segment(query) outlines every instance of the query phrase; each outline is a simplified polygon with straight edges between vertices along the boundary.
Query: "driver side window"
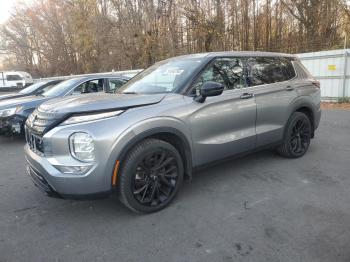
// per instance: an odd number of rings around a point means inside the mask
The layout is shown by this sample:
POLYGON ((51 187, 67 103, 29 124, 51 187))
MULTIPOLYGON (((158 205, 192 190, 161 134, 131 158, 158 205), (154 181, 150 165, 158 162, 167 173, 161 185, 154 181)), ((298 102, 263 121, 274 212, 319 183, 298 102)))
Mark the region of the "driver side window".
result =
POLYGON ((211 63, 206 67, 198 78, 193 85, 191 94, 193 95, 198 94, 201 87, 204 83, 210 81, 217 82, 224 85, 226 90, 240 89, 246 86, 244 67, 242 59, 238 58, 218 58, 211 63))

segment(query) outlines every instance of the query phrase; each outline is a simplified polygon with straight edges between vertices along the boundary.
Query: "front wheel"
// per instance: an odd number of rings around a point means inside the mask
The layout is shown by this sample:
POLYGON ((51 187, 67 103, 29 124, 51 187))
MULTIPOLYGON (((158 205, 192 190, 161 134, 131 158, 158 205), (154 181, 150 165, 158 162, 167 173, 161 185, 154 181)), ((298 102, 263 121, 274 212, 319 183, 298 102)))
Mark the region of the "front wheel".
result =
POLYGON ((285 132, 283 144, 277 148, 277 152, 281 155, 288 158, 295 158, 302 157, 307 151, 309 147, 311 139, 312 133, 312 127, 308 116, 301 112, 294 112, 291 116, 287 124, 285 132))
POLYGON ((164 141, 156 139, 146 139, 138 144, 128 153, 122 166, 119 182, 119 195, 121 202, 134 212, 147 213, 159 211, 168 205, 173 200, 183 181, 184 171, 183 163, 180 155, 174 146, 164 141))

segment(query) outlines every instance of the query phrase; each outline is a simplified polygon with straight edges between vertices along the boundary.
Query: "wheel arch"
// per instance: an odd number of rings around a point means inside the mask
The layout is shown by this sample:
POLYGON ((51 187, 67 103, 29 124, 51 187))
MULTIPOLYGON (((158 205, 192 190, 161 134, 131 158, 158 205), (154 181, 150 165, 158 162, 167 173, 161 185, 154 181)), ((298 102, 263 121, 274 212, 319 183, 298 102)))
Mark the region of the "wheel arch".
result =
POLYGON ((303 113, 309 118, 312 128, 312 138, 314 137, 315 129, 315 114, 313 108, 314 108, 311 102, 306 101, 302 101, 298 100, 293 106, 291 111, 289 115, 290 116, 295 112, 299 112, 303 113))
POLYGON ((311 136, 313 139, 314 135, 315 127, 314 119, 314 115, 313 110, 306 106, 302 106, 304 107, 301 107, 295 110, 295 112, 299 112, 303 113, 309 118, 312 128, 312 132, 311 136))
POLYGON ((144 140, 148 138, 154 138, 162 140, 171 144, 178 150, 182 158, 184 164, 185 176, 190 179, 192 178, 192 152, 191 148, 190 143, 184 134, 180 131, 175 128, 171 127, 157 127, 143 132, 137 135, 131 139, 128 143, 121 151, 119 155, 118 159, 122 165, 124 159, 129 151, 139 143, 144 140))

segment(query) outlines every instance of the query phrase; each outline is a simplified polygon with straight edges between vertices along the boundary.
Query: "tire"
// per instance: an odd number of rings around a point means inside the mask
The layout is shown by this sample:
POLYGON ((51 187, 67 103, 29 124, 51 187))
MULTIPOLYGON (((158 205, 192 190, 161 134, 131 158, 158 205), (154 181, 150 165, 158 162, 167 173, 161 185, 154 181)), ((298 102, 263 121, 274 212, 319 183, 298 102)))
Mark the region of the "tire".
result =
POLYGON ((290 117, 287 123, 285 131, 283 144, 282 144, 275 150, 282 156, 288 158, 298 158, 303 156, 307 151, 309 147, 311 139, 312 133, 312 126, 309 119, 307 115, 301 112, 294 112, 290 117))
POLYGON ((173 200, 179 189, 183 181, 184 173, 183 161, 179 153, 174 146, 164 141, 156 139, 145 139, 138 144, 127 154, 122 166, 118 184, 119 190, 119 198, 123 204, 131 210, 138 213, 149 213, 158 211, 164 208, 173 200))

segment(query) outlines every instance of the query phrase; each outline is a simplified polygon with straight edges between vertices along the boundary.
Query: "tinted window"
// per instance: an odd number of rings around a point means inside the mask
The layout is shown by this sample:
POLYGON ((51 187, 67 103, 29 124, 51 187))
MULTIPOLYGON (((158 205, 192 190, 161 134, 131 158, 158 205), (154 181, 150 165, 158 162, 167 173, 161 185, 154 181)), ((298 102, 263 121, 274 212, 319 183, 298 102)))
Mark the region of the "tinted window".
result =
POLYGON ((125 84, 125 81, 120 79, 108 79, 109 88, 108 92, 113 93, 115 93, 119 88, 125 84))
POLYGON ((22 77, 18 75, 7 75, 6 77, 7 81, 15 81, 22 80, 22 77))
POLYGON ((245 83, 244 68, 242 60, 238 58, 219 58, 214 61, 207 66, 196 81, 193 86, 192 94, 195 94, 205 82, 212 81, 220 83, 224 85, 226 90, 239 89, 245 87, 245 83))
POLYGON ((20 91, 19 93, 24 94, 28 94, 33 92, 39 89, 48 82, 40 82, 38 83, 33 84, 26 88, 20 91))
POLYGON ((290 60, 286 58, 254 57, 247 59, 247 68, 248 74, 247 81, 250 86, 254 86, 266 84, 271 84, 273 83, 286 81, 292 79, 295 75, 294 69, 290 60))
POLYGON ((85 94, 89 93, 93 93, 102 92, 104 89, 104 79, 95 79, 97 80, 92 80, 85 82, 82 84, 78 86, 73 90, 72 95, 85 94))
POLYGON ((72 87, 80 81, 80 79, 79 78, 76 78, 72 79, 66 80, 56 85, 48 91, 42 94, 45 96, 50 97, 54 97, 58 96, 63 95, 69 91, 72 87))
POLYGON ((40 93, 44 93, 50 90, 55 86, 57 85, 57 83, 53 83, 51 84, 50 84, 46 86, 41 90, 40 89, 40 93))
POLYGON ((296 75, 295 70, 292 63, 292 60, 287 58, 282 57, 280 58, 281 64, 281 66, 284 71, 285 75, 285 80, 289 80, 294 78, 296 75))

